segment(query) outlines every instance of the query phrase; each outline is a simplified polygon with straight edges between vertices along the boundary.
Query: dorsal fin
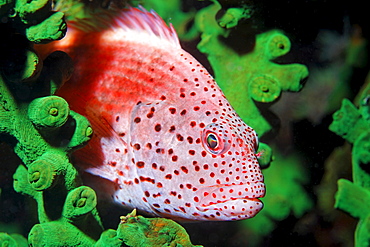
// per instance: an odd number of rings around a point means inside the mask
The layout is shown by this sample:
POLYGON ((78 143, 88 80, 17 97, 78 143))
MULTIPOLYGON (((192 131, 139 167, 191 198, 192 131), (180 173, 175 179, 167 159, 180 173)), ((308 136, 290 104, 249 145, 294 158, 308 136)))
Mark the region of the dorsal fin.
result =
POLYGON ((168 26, 162 18, 158 14, 153 11, 148 11, 141 6, 137 7, 139 8, 130 7, 120 10, 102 10, 95 14, 93 18, 86 18, 68 22, 70 27, 86 32, 99 32, 104 30, 111 29, 117 32, 125 31, 132 34, 129 35, 145 34, 166 41, 176 47, 181 48, 179 40, 176 32, 171 24, 168 26))

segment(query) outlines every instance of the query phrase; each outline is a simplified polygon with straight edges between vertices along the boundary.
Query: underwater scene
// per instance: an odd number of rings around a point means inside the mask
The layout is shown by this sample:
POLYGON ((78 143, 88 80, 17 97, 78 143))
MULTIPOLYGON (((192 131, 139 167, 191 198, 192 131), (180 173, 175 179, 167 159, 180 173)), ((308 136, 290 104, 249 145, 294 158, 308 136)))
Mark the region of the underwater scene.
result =
POLYGON ((0 246, 97 246, 177 246, 255 247, 264 246, 370 246, 370 94, 369 25, 364 4, 358 0, 342 3, 331 0, 291 0, 276 1, 254 0, 0 0, 0 219, 0 246))

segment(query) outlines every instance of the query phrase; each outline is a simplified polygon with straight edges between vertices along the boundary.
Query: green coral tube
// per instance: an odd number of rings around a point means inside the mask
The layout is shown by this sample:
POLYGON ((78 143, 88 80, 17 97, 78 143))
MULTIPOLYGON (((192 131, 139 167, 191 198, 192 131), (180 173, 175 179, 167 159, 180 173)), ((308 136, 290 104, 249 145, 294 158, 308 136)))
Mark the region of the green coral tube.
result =
POLYGON ((41 224, 36 224, 31 230, 28 237, 29 244, 34 247, 61 247, 65 246, 74 247, 91 247, 95 245, 95 241, 84 234, 75 226, 71 224, 60 221, 54 221, 41 224))
POLYGON ((67 102, 63 98, 56 96, 50 96, 46 97, 38 98, 31 102, 28 108, 28 116, 32 122, 38 129, 53 128, 58 128, 65 124, 68 118, 69 114, 69 107, 67 102))

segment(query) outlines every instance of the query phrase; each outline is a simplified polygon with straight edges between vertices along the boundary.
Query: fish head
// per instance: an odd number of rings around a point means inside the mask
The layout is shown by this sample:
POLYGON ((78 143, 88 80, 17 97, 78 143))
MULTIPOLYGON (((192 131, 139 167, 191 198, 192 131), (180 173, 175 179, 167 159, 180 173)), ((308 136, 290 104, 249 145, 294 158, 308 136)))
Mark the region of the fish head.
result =
POLYGON ((230 220, 239 220, 253 217, 262 209, 263 205, 259 198, 264 196, 265 192, 263 178, 256 155, 258 144, 257 135, 253 129, 245 124, 232 108, 220 90, 218 96, 211 100, 203 98, 173 103, 167 100, 151 103, 139 103, 132 113, 131 142, 133 149, 133 161, 136 165, 138 179, 144 195, 142 199, 152 210, 157 215, 180 219, 225 221, 230 220))

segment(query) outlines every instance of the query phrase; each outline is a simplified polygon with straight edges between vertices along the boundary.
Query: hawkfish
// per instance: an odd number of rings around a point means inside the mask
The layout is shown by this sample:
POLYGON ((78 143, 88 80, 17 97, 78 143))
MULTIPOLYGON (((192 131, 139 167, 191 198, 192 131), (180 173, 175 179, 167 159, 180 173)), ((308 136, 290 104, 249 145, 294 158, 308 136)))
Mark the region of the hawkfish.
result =
POLYGON ((74 156, 77 164, 88 172, 111 181, 115 185, 111 196, 114 201, 128 208, 135 208, 152 215, 180 220, 201 221, 226 221, 247 219, 254 216, 264 207, 260 199, 265 193, 263 178, 257 158, 258 139, 255 131, 244 122, 234 110, 209 72, 191 55, 182 48, 176 33, 172 25, 167 25, 155 12, 139 8, 129 7, 112 16, 104 14, 94 17, 95 23, 85 20, 69 24, 66 38, 54 44, 54 48, 68 53, 74 61, 75 69, 72 79, 57 92, 68 101, 72 109, 87 117, 93 128, 94 134, 87 146, 75 152, 74 156))

